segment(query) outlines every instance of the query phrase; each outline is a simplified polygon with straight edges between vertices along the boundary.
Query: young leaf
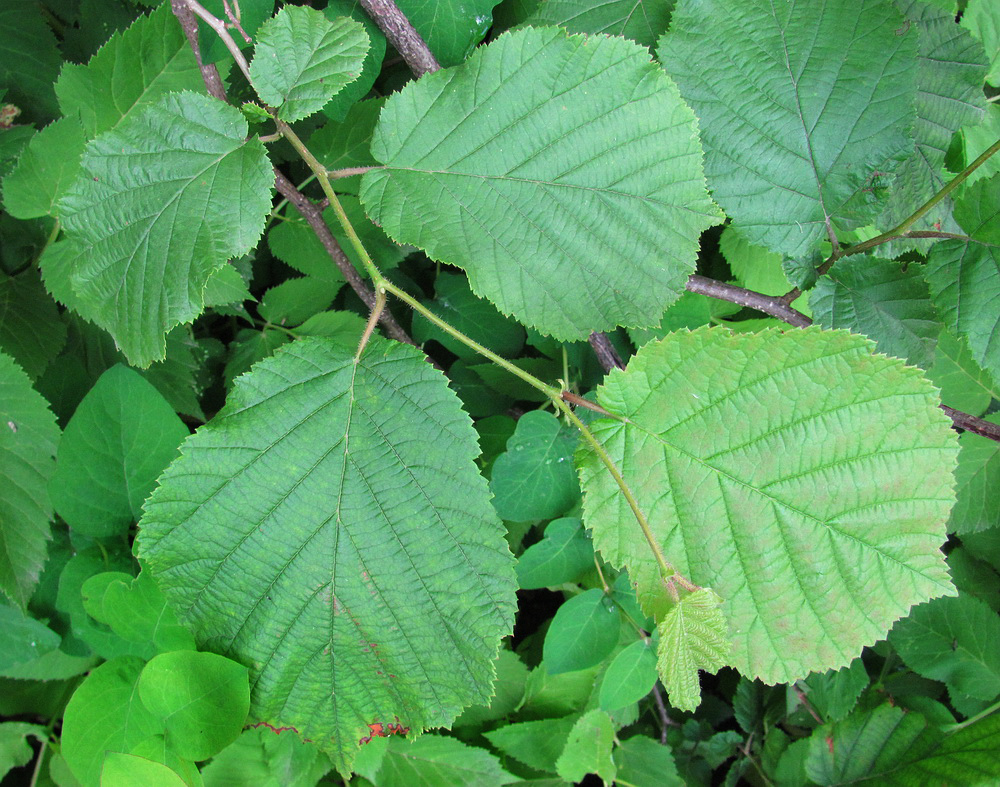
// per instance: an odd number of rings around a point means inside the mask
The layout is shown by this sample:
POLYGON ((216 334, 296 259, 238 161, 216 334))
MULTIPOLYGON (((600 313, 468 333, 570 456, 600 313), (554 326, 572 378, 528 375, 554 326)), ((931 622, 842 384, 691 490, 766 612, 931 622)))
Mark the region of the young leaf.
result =
POLYGON ((534 410, 519 418, 514 434, 508 442, 506 453, 500 455, 493 465, 491 487, 494 497, 494 506, 502 519, 514 521, 549 519, 564 513, 580 499, 579 485, 572 459, 578 438, 574 431, 564 428, 556 417, 546 411, 534 410))
POLYGON ((801 6, 790 0, 681 0, 674 12, 670 30, 660 43, 657 54, 698 116, 706 157, 706 174, 714 196, 749 242, 792 256, 806 255, 832 230, 834 221, 875 217, 882 205, 876 200, 864 205, 862 190, 870 187, 876 172, 892 171, 894 161, 911 155, 917 30, 906 32, 902 16, 882 0, 838 0, 819 6, 801 6))
POLYGON ((377 784, 381 787, 411 787, 415 785, 447 785, 451 787, 498 787, 518 780, 503 770, 496 756, 482 749, 469 746, 454 738, 435 735, 426 735, 412 742, 399 738, 390 738, 377 775, 377 784))
POLYGON ((69 63, 64 64, 55 87, 62 113, 68 117, 78 116, 89 139, 113 128, 173 91, 204 92, 204 83, 196 60, 180 26, 167 4, 159 7, 147 17, 141 17, 127 30, 114 34, 86 66, 69 63))
POLYGON ((662 34, 666 32, 675 0, 608 0, 596 3, 591 0, 548 0, 539 5, 538 10, 524 23, 533 26, 560 25, 574 33, 600 33, 630 38, 645 46, 652 47, 662 34))
POLYGON ((202 309, 204 288, 209 276, 231 257, 247 252, 257 241, 270 208, 270 189, 274 177, 262 144, 256 139, 247 140, 248 127, 238 110, 206 96, 185 93, 168 95, 88 144, 82 164, 84 174, 61 204, 65 230, 76 243, 71 279, 80 314, 108 330, 131 362, 144 366, 165 356, 165 334, 176 325, 192 320, 202 309))
POLYGON ((610 716, 602 710, 593 710, 583 715, 576 723, 569 734, 565 747, 556 764, 558 774, 564 779, 573 783, 581 781, 587 774, 594 773, 600 776, 607 785, 615 781, 616 768, 612 755, 614 729, 610 716))
POLYGON ((286 6, 260 28, 250 74, 254 87, 262 100, 278 108, 278 117, 289 123, 302 119, 318 111, 340 90, 358 77, 369 46, 369 40, 362 24, 346 17, 340 17, 331 22, 318 10, 301 6, 286 6))
POLYGON ((128 575, 118 577, 106 585, 100 600, 102 620, 120 637, 128 641, 147 644, 152 648, 153 653, 180 650, 194 650, 194 643, 190 632, 179 624, 172 610, 166 607, 166 600, 147 571, 143 571, 134 579, 128 575))
MULTIPOLYGON (((936 392, 917 370, 898 360, 872 354, 871 342, 845 332, 808 329, 736 334, 713 328, 675 334, 642 348, 623 372, 613 372, 599 391, 599 403, 624 420, 597 419, 591 427, 633 491, 666 560, 693 582, 720 595, 734 646, 732 662, 742 674, 768 682, 787 681, 849 662, 914 604, 952 591, 940 550, 954 493, 955 436, 936 404, 936 392)), ((601 461, 587 450, 581 452, 585 521, 593 532, 595 545, 613 564, 626 565, 647 611, 661 609, 666 600, 657 563, 630 510, 601 461)))
POLYGON ((905 269, 899 262, 858 255, 838 261, 808 295, 815 322, 825 327, 842 328, 868 336, 876 342, 879 351, 907 360, 910 364, 926 368, 933 363, 937 336, 941 329, 920 266, 914 264, 905 269))
POLYGON ((601 709, 610 712, 618 710, 638 701, 650 693, 657 679, 656 658, 651 641, 640 639, 623 649, 610 664, 604 675, 600 688, 599 701, 601 709))
POLYGON ((56 214, 56 204, 77 177, 80 160, 84 150, 85 136, 79 120, 71 116, 54 122, 33 137, 13 170, 3 181, 3 206, 10 215, 20 219, 29 219, 56 214))
POLYGON ((100 787, 133 787, 139 784, 149 787, 189 787, 186 783, 176 772, 159 762, 130 754, 118 752, 108 752, 102 764, 100 787))
POLYGON ((543 539, 525 550, 518 560, 517 569, 518 582, 521 589, 541 588, 574 581, 585 571, 594 567, 594 555, 592 543, 585 533, 579 518, 561 518, 548 523, 543 539))
POLYGON ((586 669, 598 664, 613 650, 619 639, 621 622, 619 610, 600 589, 590 589, 570 599, 560 606, 546 633, 543 652, 543 657, 548 673, 552 675, 586 669))
MULTIPOLYGON (((1000 443, 966 431, 959 439, 960 450, 956 472, 957 500, 951 516, 950 530, 963 535, 1000 525, 1000 503, 996 491, 1000 486, 1000 443)), ((993 414, 985 419, 993 423, 1000 423, 1000 418, 993 414)))
POLYGON ((473 430, 445 381, 414 348, 374 338, 357 364, 351 351, 322 339, 302 339, 237 380, 224 410, 183 445, 181 457, 165 473, 140 525, 140 550, 181 619, 192 626, 198 640, 251 667, 253 716, 276 727, 292 727, 330 752, 338 769, 347 769, 370 723, 393 721, 415 729, 449 724, 465 705, 488 700, 499 639, 511 630, 514 586, 512 562, 474 461, 478 451, 473 430))
POLYGON ((584 339, 593 331, 618 325, 650 325, 679 294, 692 271, 699 232, 719 221, 705 188, 694 118, 669 79, 649 61, 648 50, 619 38, 568 36, 558 29, 528 29, 504 35, 472 55, 462 66, 428 75, 388 99, 376 130, 371 153, 387 166, 364 174, 360 196, 370 216, 398 241, 419 246, 435 259, 466 268, 473 291, 493 301, 501 311, 560 339, 584 339))
POLYGON ((495 694, 488 704, 473 705, 466 709, 454 722, 454 727, 481 727, 484 722, 500 719, 516 710, 524 696, 528 673, 528 669, 518 656, 512 651, 501 649, 496 660, 497 677, 494 686, 495 694))
POLYGON ((137 684, 139 696, 147 709, 161 720, 166 732, 167 745, 181 757, 193 761, 205 760, 215 755, 239 737, 249 709, 248 671, 243 665, 215 654, 181 650, 158 655, 145 666, 137 684))
POLYGON ((177 454, 177 448, 189 431, 156 389, 132 369, 118 365, 104 373, 80 404, 67 426, 59 448, 56 470, 49 485, 50 497, 57 513, 76 531, 94 538, 105 538, 125 531, 141 514, 142 503, 152 490, 160 474, 177 454))
POLYGON ((726 619, 721 609, 722 599, 710 589, 702 588, 685 596, 668 611, 657 627, 660 637, 657 662, 658 672, 673 706, 682 710, 694 711, 700 703, 701 697, 699 670, 714 672, 729 664, 731 645, 727 637, 726 619))
POLYGON ((49 480, 55 470, 54 460, 59 433, 55 418, 44 399, 33 389, 27 376, 8 355, 0 352, 0 476, 5 480, 3 492, 0 496, 0 590, 23 609, 31 596, 46 557, 46 543, 50 537, 50 523, 52 512, 47 490, 49 480))

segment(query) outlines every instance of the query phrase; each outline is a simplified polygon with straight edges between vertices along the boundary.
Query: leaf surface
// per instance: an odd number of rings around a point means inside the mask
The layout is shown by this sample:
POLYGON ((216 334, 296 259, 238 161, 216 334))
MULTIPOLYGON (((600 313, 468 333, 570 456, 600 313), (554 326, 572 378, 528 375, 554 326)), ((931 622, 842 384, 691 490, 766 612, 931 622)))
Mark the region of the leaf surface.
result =
POLYGON ((277 727, 293 727, 328 751, 339 769, 347 768, 371 723, 395 721, 414 729, 449 724, 464 706, 488 700, 499 639, 510 631, 515 586, 510 556, 474 460, 478 452, 474 431, 446 383, 416 349, 375 338, 356 366, 351 351, 325 339, 302 339, 237 379, 224 410, 182 446, 182 456, 165 473, 140 526, 140 550, 179 616, 193 628, 199 643, 250 666, 253 717, 277 727))
MULTIPOLYGON (((845 665, 917 602, 952 592, 940 550, 954 493, 955 438, 936 403, 936 391, 915 368, 876 354, 867 340, 842 332, 810 328, 787 332, 777 329, 739 335, 712 328, 676 334, 643 347, 624 372, 613 372, 599 392, 600 405, 626 420, 599 419, 591 426, 632 489, 668 562, 691 581, 720 595, 733 644, 733 664, 744 675, 772 682, 799 679, 809 672, 845 665)), ((604 558, 627 566, 646 610, 663 614, 666 596, 655 560, 618 489, 596 456, 580 451, 585 519, 604 558)))
POLYGON ((618 325, 649 325, 681 293, 693 266, 700 231, 717 222, 719 213, 706 194, 694 118, 672 84, 649 60, 648 50, 620 38, 569 36, 555 28, 527 29, 505 35, 475 52, 463 66, 430 74, 388 99, 375 133, 371 153, 387 167, 364 174, 360 196, 370 216, 398 241, 419 246, 435 259, 466 268, 473 291, 521 321, 560 339, 584 339, 593 331, 618 325))
POLYGON ((548 25, 561 25, 571 32, 588 33, 600 33, 630 38, 645 46, 652 47, 667 28, 675 0, 605 0, 601 3, 590 0, 546 0, 524 24, 539 26, 548 25))
POLYGON ((706 159, 706 173, 713 195, 748 241, 794 257, 811 252, 837 220, 871 218, 882 208, 871 192, 874 173, 891 171, 895 161, 911 155, 917 32, 898 33, 904 26, 903 17, 882 0, 833 0, 820 4, 804 0, 681 0, 674 12, 670 32, 659 42, 658 55, 699 118, 706 159))
POLYGON ((52 86, 61 64, 61 58, 56 39, 39 8, 29 3, 5 4, 0 11, 0 89, 6 89, 6 100, 27 109, 31 118, 48 117, 56 114, 56 104, 52 86))
POLYGON ((77 296, 75 309, 110 332, 131 362, 143 366, 165 357, 165 333, 174 326, 191 320, 203 310, 203 291, 210 275, 230 258, 244 253, 256 244, 270 206, 270 191, 274 177, 262 144, 256 139, 246 140, 248 128, 239 111, 212 98, 191 93, 170 94, 88 144, 82 163, 83 175, 61 204, 65 229, 76 245, 70 282, 77 296))
POLYGON ((55 418, 44 399, 32 388, 29 378, 9 356, 0 351, 0 478, 4 478, 4 488, 0 498, 0 590, 23 609, 30 598, 46 558, 46 543, 49 539, 52 510, 47 491, 48 482, 54 473, 56 447, 60 434, 55 418))
POLYGON ((552 586, 575 581, 581 574, 594 566, 594 556, 593 547, 578 518, 561 518, 552 521, 546 527, 542 540, 526 549, 518 559, 517 572, 520 589, 531 589, 552 586))
POLYGON ((495 787, 516 781, 515 777, 505 772, 496 756, 480 748, 467 745, 454 738, 436 735, 426 735, 412 742, 399 738, 390 738, 375 781, 381 787, 410 787, 414 785, 461 787, 495 787))
POLYGON ((110 752, 105 756, 101 772, 100 787, 132 787, 140 783, 146 787, 186 787, 186 782, 175 772, 160 762, 130 754, 118 752, 110 752))
POLYGON ((492 24, 492 12, 499 0, 400 0, 397 4, 432 51, 441 66, 447 67, 462 63, 469 55, 473 47, 483 39, 492 24))
POLYGON ((595 709, 583 715, 576 723, 570 732, 564 749, 556 763, 557 772, 564 779, 572 783, 577 783, 590 773, 598 774, 606 784, 614 782, 616 774, 616 768, 612 755, 614 729, 611 718, 605 711, 595 709))
POLYGON ((13 171, 3 181, 4 207, 11 216, 23 220, 56 214, 55 205, 76 179, 85 141, 84 133, 79 121, 72 117, 59 119, 42 130, 31 139, 13 171))
POLYGON ((0 279, 0 350, 9 354, 25 371, 33 379, 37 379, 45 370, 66 344, 66 328, 53 301, 45 291, 35 271, 25 271, 17 276, 0 279))
POLYGON ((368 37, 361 23, 345 17, 329 20, 320 11, 302 6, 285 6, 276 16, 264 23, 259 31, 254 58, 250 66, 251 81, 262 100, 278 108, 278 117, 289 123, 302 119, 321 109, 340 90, 358 77, 369 46, 368 37))
POLYGON ((612 660, 605 673, 600 687, 599 700, 601 709, 610 712, 621 709, 632 703, 639 701, 651 691, 657 679, 656 660, 655 651, 649 641, 640 639, 625 648, 612 660))
MULTIPOLYGON (((959 439, 960 450, 956 472, 957 492, 957 501, 952 513, 950 529, 962 535, 995 527, 1000 524, 1000 501, 996 493, 1000 485, 1000 443, 966 431, 959 439)), ((994 424, 1000 423, 1000 417, 992 414, 985 419, 994 424)))
POLYGON ((657 662, 659 674, 673 706, 683 710, 694 711, 700 703, 701 694, 699 676, 699 670, 714 672, 727 665, 731 647, 727 637, 726 619, 721 610, 722 599, 709 589, 702 588, 686 596, 667 612, 658 626, 660 637, 657 662))
POLYGON ((598 664, 613 650, 619 639, 621 623, 619 610, 600 589, 593 588, 571 598, 560 606, 545 635, 543 657, 549 675, 588 669, 598 664))

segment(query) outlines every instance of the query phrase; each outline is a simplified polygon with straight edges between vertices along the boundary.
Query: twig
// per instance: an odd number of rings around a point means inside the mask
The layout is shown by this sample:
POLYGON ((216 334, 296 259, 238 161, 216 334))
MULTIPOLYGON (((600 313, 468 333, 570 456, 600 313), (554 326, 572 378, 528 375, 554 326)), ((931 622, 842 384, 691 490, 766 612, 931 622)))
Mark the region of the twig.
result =
POLYGON ((658 685, 654 684, 652 691, 661 723, 661 736, 660 740, 663 745, 667 745, 667 731, 670 726, 677 726, 677 722, 670 718, 667 708, 658 685))
POLYGON ((237 13, 234 13, 230 4, 229 0, 223 0, 223 4, 224 10, 233 27, 241 34, 247 44, 252 44, 252 38, 246 32, 241 25, 238 15, 239 9, 238 3, 234 0, 233 4, 236 5, 237 13))
POLYGON ((1000 442, 1000 426, 989 421, 955 409, 942 404, 941 408, 953 421, 955 426, 983 437, 1000 442))
POLYGON ((782 297, 765 295, 739 286, 724 283, 699 275, 691 275, 686 286, 688 291, 731 302, 771 315, 795 327, 806 327, 812 324, 812 320, 786 303, 782 297))
POLYGON ((439 70, 440 65, 420 35, 392 0, 360 0, 361 5, 386 36, 389 41, 398 51, 416 77, 439 70))
POLYGON ((211 27, 223 42, 248 81, 252 83, 249 70, 249 66, 239 47, 230 34, 224 22, 209 12, 195 0, 183 0, 188 7, 192 11, 211 27))
POLYGON ((625 366, 620 356, 607 335, 601 332, 593 332, 589 337, 589 342, 595 353, 599 362, 606 373, 610 371, 614 368, 624 369, 625 366))
POLYGON ((822 725, 824 722, 808 700, 804 692, 796 683, 792 683, 791 685, 799 700, 805 708, 818 724, 822 725))
POLYGON ((208 93, 219 100, 226 101, 226 96, 224 87, 216 66, 212 64, 204 64, 198 44, 198 35, 197 22, 186 0, 171 0, 171 8, 185 35, 193 52, 202 75, 208 93))

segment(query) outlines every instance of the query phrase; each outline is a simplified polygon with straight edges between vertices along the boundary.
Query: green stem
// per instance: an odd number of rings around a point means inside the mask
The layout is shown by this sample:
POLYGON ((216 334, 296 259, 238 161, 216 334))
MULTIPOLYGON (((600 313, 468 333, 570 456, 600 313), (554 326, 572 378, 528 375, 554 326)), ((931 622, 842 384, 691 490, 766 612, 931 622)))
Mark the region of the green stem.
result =
POLYGON ((963 721, 943 727, 941 731, 952 733, 965 728, 1000 710, 1000 700, 977 714, 963 721))

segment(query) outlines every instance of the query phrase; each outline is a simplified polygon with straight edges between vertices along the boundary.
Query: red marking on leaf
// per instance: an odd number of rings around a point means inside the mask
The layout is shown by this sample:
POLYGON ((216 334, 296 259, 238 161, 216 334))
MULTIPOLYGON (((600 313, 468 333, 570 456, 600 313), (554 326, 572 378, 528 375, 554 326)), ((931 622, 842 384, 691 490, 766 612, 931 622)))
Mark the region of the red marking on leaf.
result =
POLYGON ((834 741, 832 736, 826 736, 825 740, 828 746, 829 752, 831 756, 834 754, 834 741))
POLYGON ((369 723, 370 734, 364 737, 359 740, 359 745, 364 745, 368 743, 375 737, 387 737, 394 734, 405 735, 410 732, 410 728, 402 725, 399 721, 398 717, 393 717, 396 719, 396 723, 385 724, 381 722, 377 722, 369 723))
POLYGON ((286 726, 276 727, 267 722, 262 721, 254 724, 248 725, 248 729, 255 729, 261 727, 265 727, 276 734, 279 734, 285 731, 291 731, 298 734, 297 728, 290 726, 286 726))

